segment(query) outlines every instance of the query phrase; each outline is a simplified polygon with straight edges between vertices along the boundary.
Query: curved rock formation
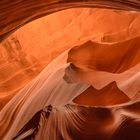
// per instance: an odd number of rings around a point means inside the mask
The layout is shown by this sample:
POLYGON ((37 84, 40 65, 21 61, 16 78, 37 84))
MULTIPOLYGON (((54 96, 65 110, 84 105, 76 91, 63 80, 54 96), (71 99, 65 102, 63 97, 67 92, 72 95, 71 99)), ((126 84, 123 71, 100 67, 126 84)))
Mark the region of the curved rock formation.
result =
POLYGON ((41 72, 41 70, 60 54, 67 49, 74 47, 83 43, 90 39, 94 42, 105 43, 115 43, 122 42, 126 40, 129 40, 127 44, 130 42, 134 45, 136 39, 137 44, 139 42, 138 38, 140 34, 139 28, 140 28, 139 22, 140 20, 140 16, 138 12, 118 11, 117 10, 84 8, 75 8, 77 9, 72 9, 61 11, 39 19, 24 26, 18 30, 10 37, 1 44, 0 53, 1 56, 0 61, 0 104, 1 108, 23 87, 32 79, 41 72))
POLYGON ((118 140, 131 139, 139 140, 140 122, 139 123, 140 113, 140 61, 140 46, 139 48, 140 40, 140 2, 137 0, 49 0, 40 0, 36 1, 32 0, 25 1, 21 0, 0 0, 0 41, 2 42, 0 45, 0 128, 0 139, 5 140, 18 139, 27 139, 44 140, 48 139, 53 140, 67 140, 72 139, 77 140, 102 140, 118 140), (24 26, 27 23, 38 18, 39 19, 24 26), (67 10, 63 9, 74 8, 67 10))
MULTIPOLYGON (((134 140, 139 140, 140 138, 138 134, 140 130, 140 120, 137 118, 133 116, 126 115, 127 109, 132 108, 130 107, 135 106, 139 107, 140 103, 138 102, 130 105, 126 105, 126 110, 124 106, 120 106, 119 108, 115 107, 105 108, 107 107, 88 107, 76 105, 69 105, 69 104, 61 108, 53 108, 52 106, 48 106, 36 113, 33 117, 20 131, 13 139, 13 140, 20 139, 31 140, 29 139, 37 140, 41 139, 44 140, 48 138, 54 140, 63 140, 67 139, 78 140, 118 140, 125 140, 123 139, 129 140, 136 139, 134 140), (49 129, 45 126, 49 125, 49 129)), ((138 107, 137 109, 137 110, 139 114, 138 107)))
POLYGON ((98 90, 91 86, 82 93, 72 101, 74 102, 81 105, 96 106, 106 106, 120 104, 130 101, 130 100, 125 93, 122 92, 117 86, 116 82, 113 82, 111 83, 102 89, 98 90))
POLYGON ((99 0, 101 1, 95 0, 53 0, 41 1, 43 0, 38 1, 30 0, 26 1, 18 0, 13 1, 7 0, 2 0, 0 3, 0 9, 1 13, 0 17, 0 31, 1 29, 0 35, 1 41, 15 30, 22 26, 30 21, 51 13, 65 9, 71 8, 74 7, 88 7, 107 8, 113 9, 139 11, 140 8, 139 3, 140 5, 139 0, 114 0, 99 0))

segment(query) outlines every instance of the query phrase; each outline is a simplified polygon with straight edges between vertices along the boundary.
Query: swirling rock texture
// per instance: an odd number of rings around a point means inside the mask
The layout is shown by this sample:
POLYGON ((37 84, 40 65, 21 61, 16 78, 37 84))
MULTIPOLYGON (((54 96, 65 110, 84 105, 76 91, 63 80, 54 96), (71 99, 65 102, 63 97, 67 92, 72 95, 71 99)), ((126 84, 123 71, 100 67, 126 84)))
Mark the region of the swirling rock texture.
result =
POLYGON ((88 107, 76 105, 71 105, 69 104, 61 108, 57 109, 50 106, 48 106, 42 110, 41 110, 34 115, 34 116, 24 127, 17 135, 14 139, 14 140, 19 138, 20 139, 22 138, 26 140, 37 139, 38 139, 42 138, 43 140, 48 139, 54 139, 52 140, 58 139, 60 140, 69 139, 75 140, 79 139, 84 140, 94 140, 92 139, 99 140, 122 140, 126 139, 129 140, 136 139, 134 140, 139 140, 140 136, 138 135, 140 128, 140 122, 138 118, 135 118, 125 113, 130 112, 131 108, 131 106, 134 110, 135 106, 140 107, 140 103, 135 103, 132 105, 128 105, 116 107, 107 108, 101 107, 88 107), (47 125, 49 125, 49 129, 48 130, 47 125), (59 120, 61 117, 62 121, 59 120))
MULTIPOLYGON (((0 139, 4 140, 19 139, 56 140, 60 139, 89 140, 93 139, 98 140, 128 140, 139 140, 140 122, 139 120, 140 116, 139 108, 140 92, 139 76, 140 65, 139 63, 140 59, 139 55, 140 51, 139 47, 140 43, 140 12, 140 4, 138 0, 117 0, 84 0, 82 1, 78 0, 74 1, 64 0, 43 0, 35 1, 31 0, 27 1, 17 0, 13 1, 5 0, 0 0, 0 38, 1 42, 0 47, 0 107, 0 139), (90 85, 78 94, 75 93, 79 90, 79 86, 72 90, 71 97, 64 94, 69 90, 64 90, 65 84, 55 89, 56 86, 49 91, 49 85, 53 87, 53 80, 59 81, 55 76, 49 81, 49 76, 46 78, 51 84, 46 84, 48 90, 42 97, 39 88, 44 83, 36 82, 32 85, 32 80, 38 78, 38 74, 46 67, 50 65, 64 65, 63 60, 59 61, 59 55, 68 50, 68 58, 64 57, 70 65, 65 69, 64 78, 69 88, 75 88, 70 84, 81 82, 90 85), (58 88, 65 96, 55 99, 58 95, 58 88), (50 107, 49 112, 47 106, 54 103, 54 107, 50 107), (43 98, 47 98, 45 103, 40 103, 43 98), (64 98, 70 98, 69 102, 64 102, 64 98), (24 25, 32 20, 33 22, 26 25, 24 25), (54 96, 50 97, 53 90, 54 96), (34 94, 34 88, 37 94, 34 94), (62 104, 57 101, 61 100, 62 104), (35 116, 33 115, 40 110, 35 116), (30 105, 30 101, 34 104, 30 105), (49 100, 53 97, 52 101, 49 100), (73 8, 67 10, 67 8, 73 8), (90 6, 91 8, 86 8, 90 6)), ((54 67, 47 74, 43 74, 45 77, 58 70, 58 68, 54 67)))

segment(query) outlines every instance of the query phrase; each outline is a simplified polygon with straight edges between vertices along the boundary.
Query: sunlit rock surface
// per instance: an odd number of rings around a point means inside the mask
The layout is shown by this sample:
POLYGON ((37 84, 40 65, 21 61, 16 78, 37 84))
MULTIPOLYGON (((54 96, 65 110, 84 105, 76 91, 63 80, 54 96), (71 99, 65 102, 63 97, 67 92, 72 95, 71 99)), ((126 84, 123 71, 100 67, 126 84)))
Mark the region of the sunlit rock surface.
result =
POLYGON ((25 1, 19 0, 13 0, 15 1, 7 0, 1 0, 0 3, 0 13, 1 11, 0 18, 0 41, 4 40, 5 38, 11 34, 11 33, 27 23, 36 19, 43 16, 62 10, 70 8, 83 7, 103 8, 114 9, 132 11, 140 11, 140 5, 139 7, 140 1, 138 0, 118 0, 120 1, 112 0, 67 0, 46 0, 48 1, 40 0, 36 1, 32 0, 25 1))
POLYGON ((5 104, 20 89, 28 82, 33 78, 52 60, 62 52, 69 48, 73 47, 86 41, 90 39, 97 42, 108 43, 113 43, 134 38, 139 36, 139 24, 140 18, 139 13, 135 12, 129 12, 113 10, 102 10, 84 8, 72 9, 59 12, 37 20, 23 27, 16 32, 10 37, 1 44, 1 64, 0 69, 1 75, 0 82, 1 80, 0 89, 0 103, 2 108, 5 104))
MULTIPOLYGON (((15 32, 8 38, 1 43, 0 54, 0 106, 1 110, 0 115, 0 138, 6 140, 10 140, 17 135, 19 131, 32 117, 37 111, 54 102, 54 106, 58 107, 58 114, 54 111, 58 119, 62 119, 63 128, 62 135, 66 130, 66 126, 64 122, 70 120, 70 123, 77 122, 77 118, 73 119, 72 112, 76 113, 74 107, 68 111, 72 117, 68 118, 68 120, 62 117, 63 111, 67 114, 67 108, 66 106, 66 112, 57 106, 65 105, 70 102, 61 103, 67 96, 61 96, 55 99, 56 91, 59 89, 59 93, 65 93, 70 91, 59 86, 61 83, 57 77, 61 72, 57 67, 53 67, 47 74, 53 77, 50 81, 46 78, 49 81, 47 87, 50 92, 46 90, 42 93, 38 94, 39 90, 35 85, 39 86, 43 83, 37 81, 34 86, 28 89, 29 85, 34 83, 33 79, 49 64, 62 66, 64 65, 63 59, 65 60, 66 56, 60 61, 58 58, 63 52, 67 50, 68 54, 67 62, 71 63, 62 75, 64 76, 62 80, 69 88, 73 86, 72 83, 82 82, 91 85, 80 94, 72 93, 67 97, 71 97, 69 101, 73 101, 75 105, 79 104, 89 106, 114 106, 109 110, 111 110, 119 104, 123 104, 129 102, 130 108, 128 108, 124 105, 121 106, 119 111, 126 117, 132 117, 138 126, 134 128, 139 129, 139 101, 133 109, 133 102, 140 100, 140 80, 139 75, 140 66, 139 62, 140 60, 139 55, 140 51, 139 47, 140 41, 140 16, 138 12, 132 12, 116 10, 99 9, 79 8, 75 8, 55 13, 39 19, 24 26, 15 32), (52 86, 54 82, 56 84, 54 90, 53 90, 52 86), (51 73, 59 72, 56 75, 52 76, 51 73), (47 98, 46 95, 52 95, 52 98, 47 98), (46 104, 43 102, 46 98, 47 102, 46 104), (57 81, 58 85, 53 81, 57 81), (51 92, 55 92, 55 94, 51 94, 51 92), (53 62, 54 58, 56 61, 53 62), (21 88, 22 90, 18 93, 21 88)), ((117 112, 113 112, 117 123, 119 125, 123 123, 122 118, 118 120, 117 112)), ((120 135, 115 136, 117 132, 112 135, 116 138, 120 139, 120 135)), ((50 124, 54 121, 59 128, 59 125, 54 120, 54 115, 50 124)), ((80 106, 80 113, 76 109, 77 114, 82 113, 82 108, 80 106)), ((80 87, 75 87, 74 92, 78 91, 80 87)), ((46 137, 40 136, 35 139, 42 139, 46 137)), ((43 128, 48 131, 49 127, 45 128, 41 127, 40 132, 43 128)), ((56 136, 50 140, 58 140, 56 136)), ((57 131, 52 130, 52 135, 57 131)), ((77 131, 72 133, 76 136, 77 131)), ((82 133, 81 135, 76 138, 82 137, 82 133)))

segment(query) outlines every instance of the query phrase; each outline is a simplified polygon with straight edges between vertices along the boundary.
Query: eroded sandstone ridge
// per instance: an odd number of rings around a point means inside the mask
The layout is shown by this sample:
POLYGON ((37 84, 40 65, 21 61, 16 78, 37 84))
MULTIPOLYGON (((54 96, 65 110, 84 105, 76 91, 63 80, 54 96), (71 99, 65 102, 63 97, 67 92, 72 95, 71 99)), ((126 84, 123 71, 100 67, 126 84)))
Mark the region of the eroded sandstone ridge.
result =
MULTIPOLYGON (((140 116, 139 112, 140 88, 140 66, 139 62, 140 44, 140 15, 139 11, 140 7, 138 0, 85 0, 40 0, 36 1, 32 0, 25 1, 21 0, 9 1, 11 0, 1 0, 0 3, 0 93, 0 139, 5 140, 10 140, 19 134, 18 132, 28 124, 32 131, 27 131, 34 134, 34 124, 30 124, 30 120, 38 110, 41 123, 35 126, 39 132, 34 138, 39 140, 49 138, 52 140, 64 139, 93 139, 93 137, 98 140, 104 139, 111 140, 108 138, 117 139, 134 139, 139 140, 139 120, 140 116), (47 115, 45 106, 52 108, 47 115), (92 125, 88 125, 90 119, 92 125), (94 121, 99 119, 99 123, 94 121), (100 138, 98 134, 103 134, 100 138), (94 134, 92 129, 96 130, 94 134)), ((23 134, 22 137, 28 134, 23 134)))
POLYGON ((115 43, 120 42, 131 39, 132 41, 127 42, 134 42, 131 44, 134 44, 136 40, 138 46, 139 39, 135 39, 140 36, 139 26, 140 16, 138 12, 133 12, 112 10, 102 9, 78 8, 74 9, 64 10, 39 19, 24 26, 18 30, 10 37, 1 43, 0 54, 1 55, 0 62, 0 98, 0 104, 1 108, 25 85, 32 79, 48 64, 55 58, 64 51, 77 45, 79 45, 88 40, 101 43, 115 43))

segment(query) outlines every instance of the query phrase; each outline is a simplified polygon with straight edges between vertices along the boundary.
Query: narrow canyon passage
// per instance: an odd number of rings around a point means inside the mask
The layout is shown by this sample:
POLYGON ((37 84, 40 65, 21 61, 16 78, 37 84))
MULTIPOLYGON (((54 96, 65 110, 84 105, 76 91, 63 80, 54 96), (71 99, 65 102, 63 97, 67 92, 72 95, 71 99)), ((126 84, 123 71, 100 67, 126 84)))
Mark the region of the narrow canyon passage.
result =
POLYGON ((80 140, 139 140, 140 122, 140 56, 139 58, 140 50, 140 3, 136 0, 119 1, 111 0, 98 1, 88 0, 78 1, 60 0, 36 1, 30 0, 27 2, 21 0, 17 0, 13 2, 9 2, 9 0, 1 0, 0 5, 0 82, 0 140, 80 140))

